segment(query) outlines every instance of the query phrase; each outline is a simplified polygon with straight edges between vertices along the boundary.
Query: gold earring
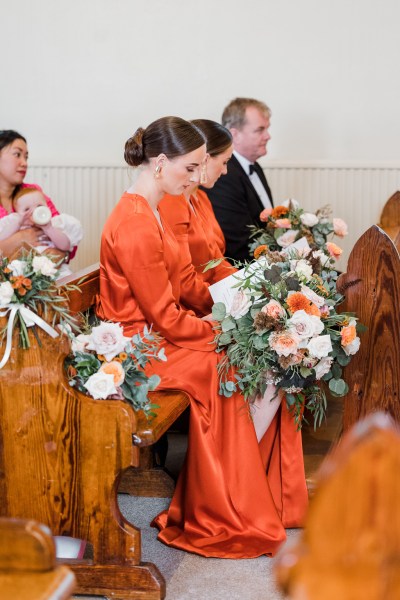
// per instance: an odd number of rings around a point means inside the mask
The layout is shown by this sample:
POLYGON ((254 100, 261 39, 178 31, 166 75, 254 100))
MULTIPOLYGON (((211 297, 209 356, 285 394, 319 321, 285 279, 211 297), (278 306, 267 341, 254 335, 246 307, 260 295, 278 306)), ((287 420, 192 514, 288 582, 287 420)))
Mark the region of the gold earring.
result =
POLYGON ((160 176, 161 171, 161 167, 162 166, 158 165, 155 167, 154 176, 157 180, 160 176))
POLYGON ((207 178, 206 165, 202 165, 200 175, 200 184, 204 184, 207 182, 207 178))

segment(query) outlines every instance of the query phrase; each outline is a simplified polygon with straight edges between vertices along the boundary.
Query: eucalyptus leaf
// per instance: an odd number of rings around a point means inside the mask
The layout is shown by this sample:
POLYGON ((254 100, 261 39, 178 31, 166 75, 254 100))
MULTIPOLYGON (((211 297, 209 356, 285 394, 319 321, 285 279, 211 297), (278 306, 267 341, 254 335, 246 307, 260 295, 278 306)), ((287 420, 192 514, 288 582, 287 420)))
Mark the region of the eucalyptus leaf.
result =
POLYGON ((231 330, 236 329, 236 323, 234 319, 230 316, 227 316, 221 323, 221 328, 223 332, 226 332, 231 330))
POLYGON ((221 321, 225 318, 226 314, 226 307, 224 303, 220 302, 213 304, 212 311, 212 316, 214 320, 221 321))
POLYGON ((332 378, 329 382, 329 389, 338 396, 342 396, 346 394, 348 391, 348 387, 344 380, 332 378))

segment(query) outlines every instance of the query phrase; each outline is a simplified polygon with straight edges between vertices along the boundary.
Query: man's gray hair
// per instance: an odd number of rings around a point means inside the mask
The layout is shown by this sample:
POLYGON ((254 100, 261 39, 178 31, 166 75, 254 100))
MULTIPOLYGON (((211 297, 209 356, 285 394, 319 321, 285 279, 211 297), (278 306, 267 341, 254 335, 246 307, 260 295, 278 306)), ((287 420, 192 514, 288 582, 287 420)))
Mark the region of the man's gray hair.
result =
POLYGON ((232 100, 225 108, 222 115, 222 125, 229 129, 234 128, 240 130, 244 125, 246 121, 245 117, 246 109, 249 107, 253 107, 257 109, 267 117, 271 117, 271 110, 265 103, 255 99, 239 97, 232 100))

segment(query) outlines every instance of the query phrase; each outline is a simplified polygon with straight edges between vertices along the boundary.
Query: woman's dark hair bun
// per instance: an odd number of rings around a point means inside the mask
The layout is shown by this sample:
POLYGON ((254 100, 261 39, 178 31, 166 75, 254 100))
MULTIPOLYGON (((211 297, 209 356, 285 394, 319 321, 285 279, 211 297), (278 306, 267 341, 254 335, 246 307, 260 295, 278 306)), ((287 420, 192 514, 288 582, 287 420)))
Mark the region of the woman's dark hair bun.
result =
POLYGON ((138 128, 134 134, 127 141, 125 145, 124 158, 128 165, 133 166, 139 166, 144 161, 144 157, 143 136, 146 131, 142 128, 138 128))

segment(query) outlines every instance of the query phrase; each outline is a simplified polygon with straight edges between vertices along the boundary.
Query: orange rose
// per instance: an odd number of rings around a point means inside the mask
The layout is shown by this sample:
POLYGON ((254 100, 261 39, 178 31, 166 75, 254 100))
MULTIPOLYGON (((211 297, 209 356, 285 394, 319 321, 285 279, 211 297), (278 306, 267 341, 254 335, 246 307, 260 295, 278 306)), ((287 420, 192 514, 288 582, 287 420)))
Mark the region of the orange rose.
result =
POLYGON ((329 255, 337 260, 341 255, 343 251, 342 250, 342 249, 332 242, 327 242, 326 246, 329 254, 331 254, 329 255))

